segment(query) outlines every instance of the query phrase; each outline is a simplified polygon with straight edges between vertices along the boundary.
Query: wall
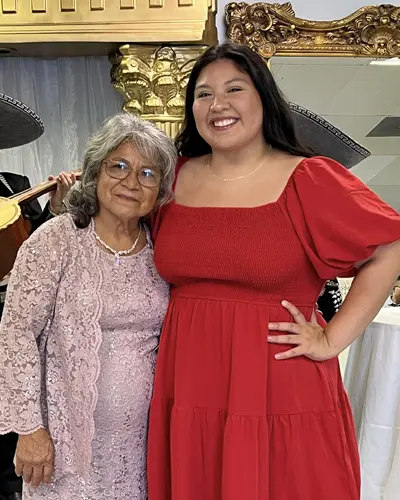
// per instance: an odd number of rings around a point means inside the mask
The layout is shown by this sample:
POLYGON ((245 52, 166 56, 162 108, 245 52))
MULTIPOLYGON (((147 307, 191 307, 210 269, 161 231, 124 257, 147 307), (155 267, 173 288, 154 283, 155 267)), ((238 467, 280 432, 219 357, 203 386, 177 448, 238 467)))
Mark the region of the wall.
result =
MULTIPOLYGON (((292 0, 292 5, 297 17, 312 20, 332 20, 339 19, 351 14, 361 7, 376 3, 365 0, 292 0)), ((226 4, 230 3, 231 0, 218 0, 217 24, 219 41, 223 41, 225 38, 224 10, 226 4)), ((257 0, 246 0, 249 4, 257 3, 257 0)), ((270 3, 275 3, 271 0, 270 3)), ((279 3, 285 3, 282 1, 279 3)))

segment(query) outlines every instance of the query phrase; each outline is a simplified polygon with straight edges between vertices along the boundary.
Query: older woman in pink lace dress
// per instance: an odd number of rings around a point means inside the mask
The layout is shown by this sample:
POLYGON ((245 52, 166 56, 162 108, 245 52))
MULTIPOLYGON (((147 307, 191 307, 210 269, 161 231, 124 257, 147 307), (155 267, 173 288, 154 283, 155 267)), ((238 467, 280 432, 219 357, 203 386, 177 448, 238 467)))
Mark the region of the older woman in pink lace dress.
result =
POLYGON ((159 277, 153 263, 153 251, 148 231, 142 221, 153 210, 170 199, 176 156, 172 141, 152 125, 130 114, 120 114, 110 119, 90 141, 85 157, 81 185, 71 193, 67 212, 42 226, 21 248, 12 274, 0 332, 0 433, 17 432, 19 436, 16 458, 16 472, 24 478, 24 500, 145 500, 147 496, 146 473, 146 441, 148 412, 159 333, 169 299, 168 285, 159 277))

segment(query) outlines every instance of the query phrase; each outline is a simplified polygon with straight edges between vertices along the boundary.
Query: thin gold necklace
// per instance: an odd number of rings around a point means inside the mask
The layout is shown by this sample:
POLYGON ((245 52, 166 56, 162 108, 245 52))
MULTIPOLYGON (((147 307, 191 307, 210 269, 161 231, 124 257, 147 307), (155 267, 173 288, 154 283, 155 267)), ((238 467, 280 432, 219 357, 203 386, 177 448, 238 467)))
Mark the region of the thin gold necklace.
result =
MULTIPOLYGON (((256 172, 262 167, 266 160, 268 156, 268 154, 266 154, 262 161, 254 170, 247 174, 238 177, 232 178, 224 178, 220 177, 214 173, 210 164, 211 156, 212 155, 209 156, 207 164, 207 167, 212 177, 216 178, 217 179, 226 183, 226 182, 238 180, 242 179, 254 174, 256 172)), ((270 148, 271 150, 271 146, 269 146, 270 148)))

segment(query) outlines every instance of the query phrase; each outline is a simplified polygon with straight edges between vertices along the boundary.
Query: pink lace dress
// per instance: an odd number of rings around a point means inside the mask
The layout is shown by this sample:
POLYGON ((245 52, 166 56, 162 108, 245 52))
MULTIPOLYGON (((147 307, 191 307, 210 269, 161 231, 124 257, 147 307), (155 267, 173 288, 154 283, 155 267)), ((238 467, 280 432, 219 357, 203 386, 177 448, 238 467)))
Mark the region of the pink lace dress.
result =
POLYGON ((21 249, 11 282, 1 329, 0 354, 0 433, 11 430, 26 434, 42 426, 48 427, 55 446, 55 468, 52 484, 38 488, 24 487, 24 500, 147 500, 146 461, 146 447, 149 403, 151 398, 158 336, 168 303, 169 287, 159 276, 153 265, 153 251, 150 243, 138 254, 121 259, 121 264, 117 267, 114 256, 104 252, 96 245, 93 226, 79 231, 68 215, 44 224, 21 249))

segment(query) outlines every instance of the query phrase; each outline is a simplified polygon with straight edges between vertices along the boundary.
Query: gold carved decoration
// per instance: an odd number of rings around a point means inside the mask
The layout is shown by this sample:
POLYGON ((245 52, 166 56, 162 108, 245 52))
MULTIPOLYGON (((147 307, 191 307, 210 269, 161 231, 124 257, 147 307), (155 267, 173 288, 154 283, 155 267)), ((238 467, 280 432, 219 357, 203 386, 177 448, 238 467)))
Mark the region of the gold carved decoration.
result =
MULTIPOLYGON (((124 110, 135 113, 152 122, 171 137, 176 137, 184 118, 184 111, 186 88, 189 75, 195 62, 199 56, 208 46, 217 42, 217 34, 215 18, 217 0, 203 0, 206 4, 208 15, 204 28, 201 45, 181 45, 177 46, 161 45, 162 40, 157 44, 152 45, 138 44, 127 44, 120 47, 118 53, 109 58, 113 65, 111 72, 112 85, 124 96, 124 110)), ((200 6, 201 0, 174 0, 180 8, 188 9, 200 6)), ((153 9, 160 8, 172 0, 147 0, 153 9)), ((188 28, 182 22, 182 28, 188 33, 188 28)), ((193 40, 187 35, 186 42, 193 40)))
POLYGON ((125 98, 124 110, 135 113, 152 122, 171 137, 175 137, 184 118, 185 93, 189 75, 196 60, 206 47, 193 45, 175 47, 167 46, 135 45, 125 45, 120 47, 118 54, 112 58, 113 66, 111 72, 112 82, 114 86, 125 98))
POLYGON ((313 21, 297 18, 291 4, 266 3, 262 2, 249 5, 243 2, 233 2, 226 5, 225 16, 228 29, 228 38, 236 42, 247 44, 265 58, 269 58, 274 55, 287 56, 342 56, 384 58, 400 56, 400 7, 387 4, 363 7, 344 19, 332 21, 313 21))
POLYGON ((216 8, 216 0, 0 0, 0 45, 14 46, 25 43, 68 42, 81 42, 98 44, 114 42, 119 43, 177 43, 209 43, 210 20, 214 15, 216 8))

